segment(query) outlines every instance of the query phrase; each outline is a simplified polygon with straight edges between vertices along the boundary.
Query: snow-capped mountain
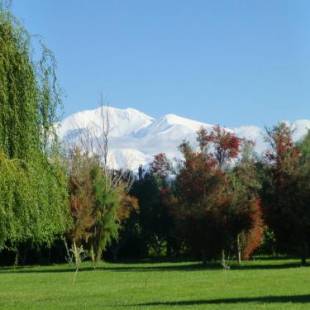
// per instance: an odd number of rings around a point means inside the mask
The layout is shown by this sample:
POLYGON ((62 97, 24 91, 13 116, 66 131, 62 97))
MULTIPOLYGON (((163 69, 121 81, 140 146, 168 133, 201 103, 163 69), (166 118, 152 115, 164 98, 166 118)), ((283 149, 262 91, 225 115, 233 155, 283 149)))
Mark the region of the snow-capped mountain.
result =
MULTIPOLYGON (((185 118, 172 114, 168 114, 158 119, 149 116, 135 109, 119 109, 111 107, 101 107, 96 109, 79 112, 72 115, 64 119, 58 126, 58 133, 65 146, 77 144, 86 137, 91 140, 99 141, 102 139, 103 129, 107 127, 107 117, 109 121, 109 150, 108 161, 110 166, 114 168, 125 168, 136 170, 139 165, 145 165, 151 161, 154 155, 164 151, 169 158, 180 158, 178 147, 183 140, 187 140, 194 144, 196 143, 196 132, 202 126, 208 129, 212 129, 213 125, 185 118)), ((257 153, 263 152, 266 148, 263 129, 255 126, 240 126, 242 127, 226 129, 236 133, 239 137, 254 140, 257 153)), ((298 120, 290 124, 294 130, 294 138, 297 140, 304 136, 310 128, 310 120, 298 120)))

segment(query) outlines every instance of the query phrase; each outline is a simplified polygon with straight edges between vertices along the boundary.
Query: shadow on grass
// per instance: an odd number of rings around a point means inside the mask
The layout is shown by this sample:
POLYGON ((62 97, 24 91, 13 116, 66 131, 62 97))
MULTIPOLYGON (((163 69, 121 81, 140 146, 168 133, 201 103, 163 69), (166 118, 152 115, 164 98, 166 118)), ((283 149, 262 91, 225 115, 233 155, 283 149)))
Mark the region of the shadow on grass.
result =
MULTIPOLYGON (((300 262, 295 262, 279 263, 275 264, 257 263, 253 262, 253 263, 242 265, 232 265, 231 268, 233 270, 270 270, 281 269, 296 268, 301 267, 301 266, 300 262)), ((308 265, 307 266, 303 266, 303 267, 307 267, 308 265)))
MULTIPOLYGON (((132 265, 126 266, 104 266, 95 268, 91 267, 81 267, 78 272, 93 271, 102 271, 125 272, 149 272, 156 271, 160 272, 165 271, 189 271, 200 270, 215 269, 219 269, 219 266, 217 264, 211 265, 211 264, 207 266, 202 264, 196 263, 191 264, 183 265, 166 265, 162 266, 156 265, 153 266, 149 264, 144 266, 142 265, 136 266, 132 265)), ((74 267, 62 268, 57 269, 49 268, 44 268, 40 269, 40 267, 19 267, 15 268, 9 267, 0 268, 0 274, 3 273, 60 273, 73 272, 75 271, 74 267)))
MULTIPOLYGON (((223 269, 220 264, 216 263, 210 263, 206 264, 198 263, 190 263, 180 264, 164 264, 160 265, 156 264, 145 264, 135 265, 131 264, 127 265, 117 265, 113 266, 112 264, 105 266, 100 266, 95 269, 90 266, 81 267, 79 272, 92 271, 102 271, 125 272, 150 272, 189 271, 214 270, 221 270, 223 269)), ((0 274, 3 273, 59 273, 74 272, 76 268, 72 267, 58 268, 33 266, 35 267, 4 267, 0 268, 0 274)), ((272 270, 294 268, 301 267, 300 263, 296 262, 285 262, 276 264, 258 263, 253 262, 242 265, 233 265, 229 268, 232 270, 272 270)))
POLYGON ((197 300, 172 301, 160 302, 162 301, 156 302, 145 303, 130 305, 125 305, 128 306, 144 307, 149 306, 180 306, 203 305, 227 304, 250 303, 310 303, 310 295, 296 295, 294 296, 273 296, 251 297, 227 298, 213 299, 205 300, 201 299, 197 300))

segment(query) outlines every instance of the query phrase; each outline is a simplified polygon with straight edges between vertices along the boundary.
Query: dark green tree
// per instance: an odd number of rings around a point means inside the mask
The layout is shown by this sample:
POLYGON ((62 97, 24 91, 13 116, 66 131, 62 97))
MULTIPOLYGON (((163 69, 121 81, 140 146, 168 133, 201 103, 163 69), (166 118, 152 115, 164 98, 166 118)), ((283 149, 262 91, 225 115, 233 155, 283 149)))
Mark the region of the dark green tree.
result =
POLYGON ((266 155, 267 163, 267 177, 264 183, 263 194, 263 203, 266 222, 275 234, 277 250, 283 253, 299 255, 304 265, 309 254, 310 215, 309 202, 309 187, 308 183, 309 177, 308 161, 309 155, 309 136, 298 146, 294 144, 292 136, 293 133, 290 127, 283 123, 280 124, 267 131, 267 137, 269 142, 270 148, 266 155))

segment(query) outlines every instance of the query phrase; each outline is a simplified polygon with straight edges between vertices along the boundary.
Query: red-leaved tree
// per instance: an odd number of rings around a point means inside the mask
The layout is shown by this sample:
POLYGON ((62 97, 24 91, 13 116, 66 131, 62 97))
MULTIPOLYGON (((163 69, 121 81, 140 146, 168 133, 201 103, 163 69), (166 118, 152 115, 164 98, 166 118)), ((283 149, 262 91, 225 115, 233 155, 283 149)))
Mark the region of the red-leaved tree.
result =
POLYGON ((254 160, 250 155, 250 143, 239 138, 234 134, 216 125, 210 132, 202 127, 197 134, 197 141, 200 149, 196 151, 185 141, 180 147, 184 160, 176 178, 177 198, 178 203, 174 212, 179 219, 179 224, 183 226, 184 237, 190 249, 204 260, 221 256, 222 264, 226 269, 225 252, 239 247, 238 256, 248 258, 260 244, 263 227, 258 196, 258 186, 256 181, 254 160), (237 242, 242 234, 243 247, 237 242))

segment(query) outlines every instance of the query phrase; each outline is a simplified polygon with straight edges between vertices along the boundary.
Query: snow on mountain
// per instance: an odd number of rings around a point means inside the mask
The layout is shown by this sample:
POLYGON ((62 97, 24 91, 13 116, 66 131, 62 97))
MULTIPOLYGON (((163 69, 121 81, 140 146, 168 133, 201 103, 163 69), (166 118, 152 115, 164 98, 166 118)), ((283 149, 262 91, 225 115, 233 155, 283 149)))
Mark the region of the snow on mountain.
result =
POLYGON ((265 136, 265 132, 263 129, 256 126, 242 126, 237 128, 233 128, 233 131, 238 137, 247 139, 255 142, 255 150, 257 153, 261 153, 266 149, 265 136))
POLYGON ((71 131, 76 132, 76 129, 86 129, 91 130, 96 135, 101 135, 104 119, 108 116, 111 137, 119 137, 134 134, 134 133, 151 124, 154 120, 153 118, 148 116, 145 114, 134 109, 120 109, 109 107, 102 107, 92 110, 88 110, 76 113, 64 119, 61 124, 59 135, 63 137, 71 133, 71 131))
POLYGON ((110 166, 116 169, 128 168, 133 170, 137 170, 140 165, 145 165, 151 161, 152 160, 152 156, 146 154, 134 149, 122 148, 124 149, 113 149, 109 152, 108 161, 110 166))
MULTIPOLYGON (((108 161, 110 166, 114 168, 125 168, 136 170, 141 165, 145 165, 151 161, 154 155, 164 151, 170 159, 181 157, 177 148, 184 139, 196 145, 196 131, 203 126, 204 128, 211 129, 213 125, 185 118, 172 114, 168 114, 158 119, 155 119, 141 112, 134 109, 119 109, 111 107, 101 107, 96 109, 79 112, 72 115, 64 119, 60 124, 58 131, 59 136, 66 146, 73 145, 79 142, 83 136, 87 135, 96 139, 102 138, 102 131, 104 119, 108 115, 110 127, 109 142, 109 152, 108 161)), ((255 126, 243 126, 236 128, 228 129, 236 133, 239 137, 254 140, 256 151, 261 154, 266 148, 264 137, 265 134, 263 129, 255 126)), ((310 120, 299 120, 289 124, 294 130, 294 138, 297 140, 304 136, 310 128, 310 120)))

